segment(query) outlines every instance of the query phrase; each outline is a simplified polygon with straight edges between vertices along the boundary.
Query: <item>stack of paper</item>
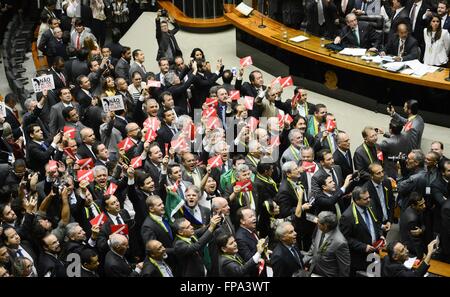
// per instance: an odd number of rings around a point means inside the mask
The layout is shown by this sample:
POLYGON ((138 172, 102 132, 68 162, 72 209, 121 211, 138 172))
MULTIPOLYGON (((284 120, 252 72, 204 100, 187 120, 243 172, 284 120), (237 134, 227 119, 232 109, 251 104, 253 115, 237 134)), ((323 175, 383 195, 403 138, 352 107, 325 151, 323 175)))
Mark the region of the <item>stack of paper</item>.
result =
POLYGON ((339 53, 343 55, 356 56, 364 56, 366 52, 366 49, 362 48, 344 48, 343 50, 339 52, 339 53))
POLYGON ((288 39, 291 41, 299 43, 300 42, 308 40, 309 38, 305 36, 301 35, 288 39))
POLYGON ((236 10, 237 10, 242 14, 248 17, 253 10, 253 8, 247 5, 243 2, 241 2, 237 7, 236 5, 236 10))
POLYGON ((405 67, 405 63, 403 62, 390 62, 392 63, 387 63, 382 65, 381 67, 389 71, 394 72, 398 72, 404 68, 405 67))
POLYGON ((420 76, 418 77, 425 75, 425 74, 434 72, 440 67, 431 66, 423 64, 418 60, 416 59, 417 60, 413 60, 405 62, 405 64, 413 70, 413 71, 412 75, 416 76, 420 76))

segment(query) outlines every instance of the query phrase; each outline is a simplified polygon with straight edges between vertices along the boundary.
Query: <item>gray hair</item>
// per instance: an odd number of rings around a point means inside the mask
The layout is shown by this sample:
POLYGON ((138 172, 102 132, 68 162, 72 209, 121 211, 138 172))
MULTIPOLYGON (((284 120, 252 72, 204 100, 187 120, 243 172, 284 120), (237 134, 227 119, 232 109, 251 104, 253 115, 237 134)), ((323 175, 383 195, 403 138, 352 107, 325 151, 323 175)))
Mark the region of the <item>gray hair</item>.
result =
POLYGON ((281 239, 284 235, 286 231, 286 227, 289 225, 292 225, 291 222, 286 222, 286 221, 279 224, 278 225, 275 231, 275 235, 276 239, 281 240, 281 239))
POLYGON ((174 71, 170 71, 164 75, 164 80, 166 84, 173 85, 175 81, 176 73, 174 71))
POLYGON ((187 115, 182 115, 178 117, 175 123, 176 127, 180 130, 184 128, 190 120, 191 121, 192 121, 191 117, 187 115))
POLYGON ((108 170, 105 166, 101 165, 98 165, 93 168, 93 170, 94 178, 98 176, 99 172, 102 171, 106 172, 108 175, 108 170))
POLYGON ((210 152, 210 155, 214 155, 221 152, 223 146, 227 146, 227 148, 229 147, 227 143, 226 142, 222 140, 223 141, 218 141, 212 148, 210 152))
POLYGON ((25 109, 28 110, 30 109, 33 102, 34 101, 38 102, 37 101, 37 100, 33 98, 29 98, 25 100, 24 105, 25 109))
POLYGON ((289 161, 285 163, 282 166, 282 172, 284 176, 285 174, 285 177, 288 173, 292 173, 290 172, 295 168, 293 167, 297 167, 297 163, 294 161, 289 161))
POLYGON ((414 160, 418 162, 420 164, 417 166, 422 167, 423 167, 425 162, 425 156, 423 152, 419 149, 415 149, 410 152, 414 154, 414 160))
POLYGON ((126 237, 120 234, 112 234, 110 240, 110 245, 111 249, 116 250, 122 243, 126 237))
POLYGON ((246 171, 250 170, 248 165, 245 164, 241 164, 237 166, 236 170, 237 176, 240 176, 241 173, 246 171))
POLYGON ((350 13, 346 15, 345 19, 347 22, 349 18, 353 16, 354 17, 356 18, 356 15, 354 13, 350 13))
POLYGON ((298 129, 293 129, 289 132, 288 137, 289 141, 291 142, 294 137, 295 134, 298 133, 302 134, 302 132, 298 129))
POLYGON ((80 226, 79 223, 75 222, 67 224, 66 229, 66 237, 70 239, 76 232, 76 227, 80 226))
POLYGON ((185 193, 188 191, 193 191, 197 196, 198 197, 200 198, 200 192, 201 194, 199 187, 196 187, 198 186, 191 184, 193 185, 189 185, 186 190, 185 193))
POLYGON ((326 225, 329 230, 334 230, 337 226, 338 225, 337 216, 333 213, 329 211, 323 211, 318 214, 318 222, 321 224, 326 225))

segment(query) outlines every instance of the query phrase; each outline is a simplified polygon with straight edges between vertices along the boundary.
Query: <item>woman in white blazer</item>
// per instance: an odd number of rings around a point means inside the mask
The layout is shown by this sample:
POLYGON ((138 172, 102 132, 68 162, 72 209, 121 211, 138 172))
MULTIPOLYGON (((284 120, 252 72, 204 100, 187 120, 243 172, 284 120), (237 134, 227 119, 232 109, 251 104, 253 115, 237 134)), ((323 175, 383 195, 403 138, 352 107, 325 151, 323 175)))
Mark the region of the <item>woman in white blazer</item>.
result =
POLYGON ((448 61, 448 57, 450 50, 450 34, 446 29, 442 29, 441 22, 441 18, 437 14, 433 14, 433 15, 427 28, 424 29, 425 50, 424 57, 424 64, 436 66, 442 66, 446 67, 448 61))

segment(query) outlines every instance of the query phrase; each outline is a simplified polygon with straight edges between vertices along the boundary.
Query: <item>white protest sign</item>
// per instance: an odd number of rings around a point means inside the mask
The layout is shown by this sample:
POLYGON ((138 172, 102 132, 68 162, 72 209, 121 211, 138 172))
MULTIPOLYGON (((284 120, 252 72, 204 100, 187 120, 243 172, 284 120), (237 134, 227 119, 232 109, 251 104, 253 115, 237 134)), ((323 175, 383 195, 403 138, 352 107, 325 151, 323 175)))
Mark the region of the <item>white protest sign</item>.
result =
POLYGON ((4 101, 0 101, 0 116, 4 118, 6 117, 6 110, 4 101))
POLYGON ((124 103, 121 95, 119 95, 117 96, 105 97, 101 98, 102 102, 103 110, 106 112, 121 110, 125 109, 124 108, 124 103))
POLYGON ((55 88, 55 85, 54 80, 52 75, 46 75, 37 77, 31 79, 32 81, 33 88, 35 93, 41 92, 44 90, 51 90, 55 88))

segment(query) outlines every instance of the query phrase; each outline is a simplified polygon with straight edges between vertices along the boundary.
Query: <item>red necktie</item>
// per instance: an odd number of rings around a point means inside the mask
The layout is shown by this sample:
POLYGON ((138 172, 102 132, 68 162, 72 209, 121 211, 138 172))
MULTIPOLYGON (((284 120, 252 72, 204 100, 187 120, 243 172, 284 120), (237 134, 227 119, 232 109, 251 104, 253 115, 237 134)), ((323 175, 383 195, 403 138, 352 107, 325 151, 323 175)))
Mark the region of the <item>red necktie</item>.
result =
POLYGON ((59 76, 65 87, 66 85, 66 81, 64 76, 61 72, 57 74, 59 75, 59 76))

